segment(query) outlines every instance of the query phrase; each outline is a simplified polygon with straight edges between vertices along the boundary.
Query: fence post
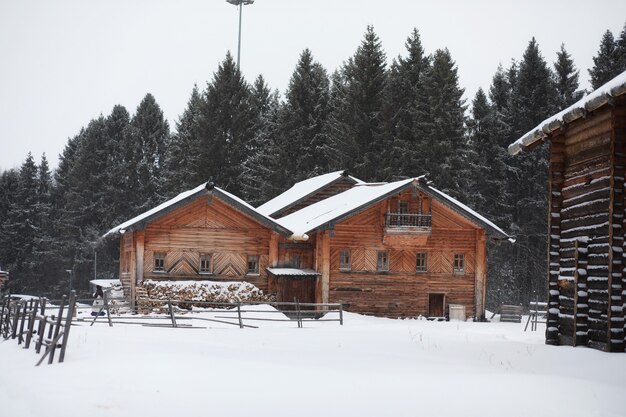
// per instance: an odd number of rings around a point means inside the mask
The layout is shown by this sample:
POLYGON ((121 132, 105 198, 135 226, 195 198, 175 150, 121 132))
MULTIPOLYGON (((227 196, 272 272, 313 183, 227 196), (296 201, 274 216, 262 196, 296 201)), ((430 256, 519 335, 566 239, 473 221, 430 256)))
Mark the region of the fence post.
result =
POLYGON ((62 318, 66 296, 63 294, 59 308, 58 315, 55 325, 54 336, 49 346, 51 349, 48 363, 51 364, 53 363, 54 355, 56 348, 56 343, 57 343, 61 326, 62 318))
POLYGON ((298 326, 298 328, 303 328, 301 318, 300 307, 298 299, 295 297, 294 296, 294 301, 296 308, 296 315, 298 326))
POLYGON ((32 309, 33 301, 33 299, 24 302, 24 304, 18 335, 18 345, 22 344, 24 341, 24 337, 23 335, 26 322, 26 318, 30 310, 29 307, 32 309))
POLYGON ((343 305, 341 302, 339 305, 339 313, 340 321, 340 325, 343 325, 343 305))
POLYGON ((15 339, 17 335, 17 328, 19 320, 19 314, 21 307, 21 301, 19 301, 15 303, 15 314, 13 318, 12 328, 11 337, 13 339, 15 339))
POLYGON ((76 296, 76 291, 70 291, 70 298, 69 298, 67 314, 64 326, 62 343, 61 344, 61 348, 59 358, 59 363, 64 361, 65 352, 68 338, 73 316, 75 310, 76 296))
POLYGON ((4 333, 5 315, 6 301, 8 297, 5 294, 2 299, 2 303, 0 313, 0 332, 4 333))
POLYGON ((108 320, 109 327, 113 327, 112 321, 110 315, 110 311, 108 303, 108 294, 109 290, 105 290, 103 293, 103 299, 104 307, 106 311, 108 320))
POLYGON ((172 324, 172 325, 175 329, 177 326, 177 324, 175 318, 171 301, 171 300, 172 299, 168 300, 169 313, 171 318, 172 324))
POLYGON ((242 319, 241 310, 241 302, 238 302, 237 306, 238 320, 240 328, 242 329, 244 328, 242 319))
MULTIPOLYGON (((36 353, 40 353, 41 346, 43 342, 44 339, 45 329, 47 322, 47 317, 42 315, 39 319, 40 320, 38 328, 38 337, 36 345, 36 353)), ((45 299, 44 302, 45 304, 45 299)))
POLYGON ((37 299, 36 301, 35 299, 34 307, 31 309, 29 319, 29 324, 24 348, 27 349, 29 348, 32 338, 34 330, 34 325, 39 307, 39 299, 37 299))

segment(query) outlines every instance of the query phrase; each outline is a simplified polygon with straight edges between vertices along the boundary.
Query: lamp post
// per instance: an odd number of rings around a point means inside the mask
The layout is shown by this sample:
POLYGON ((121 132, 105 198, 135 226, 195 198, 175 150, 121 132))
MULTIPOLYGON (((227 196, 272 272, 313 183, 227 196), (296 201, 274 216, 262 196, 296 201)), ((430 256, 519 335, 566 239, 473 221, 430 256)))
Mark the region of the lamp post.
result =
POLYGON ((237 62, 237 68, 240 69, 240 58, 241 40, 241 36, 242 14, 242 9, 243 5, 250 5, 254 3, 254 0, 225 0, 229 3, 239 7, 239 22, 238 39, 237 62))
POLYGON ((67 274, 68 272, 69 278, 69 287, 70 293, 72 290, 72 270, 66 270, 67 274))

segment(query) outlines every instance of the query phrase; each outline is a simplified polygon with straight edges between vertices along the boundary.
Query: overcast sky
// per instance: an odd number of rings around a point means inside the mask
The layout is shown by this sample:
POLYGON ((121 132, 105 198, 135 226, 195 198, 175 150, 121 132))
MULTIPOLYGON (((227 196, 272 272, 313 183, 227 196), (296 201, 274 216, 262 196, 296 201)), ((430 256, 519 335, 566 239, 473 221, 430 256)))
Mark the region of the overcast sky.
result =
MULTIPOLYGON (((19 166, 30 150, 38 161, 44 151, 53 167, 67 140, 99 114, 108 115, 115 104, 123 104, 132 114, 145 94, 150 91, 157 99, 172 127, 184 109, 194 82, 203 89, 229 49, 236 56, 238 9, 222 0, 0 0, 0 170, 19 166)), ((355 52, 369 23, 381 39, 389 61, 399 54, 404 54, 404 42, 414 27, 419 29, 424 47, 429 54, 440 48, 448 47, 458 66, 461 85, 470 99, 479 87, 488 88, 499 62, 508 67, 512 58, 519 59, 532 36, 536 37, 544 57, 552 64, 562 41, 581 71, 581 87, 588 88, 588 72, 604 31, 610 29, 617 37, 626 21, 626 0, 461 1, 371 0, 257 0, 253 5, 244 7, 243 18, 241 69, 249 82, 262 73, 271 88, 284 92, 301 50, 310 48, 314 56, 330 73, 355 52)))

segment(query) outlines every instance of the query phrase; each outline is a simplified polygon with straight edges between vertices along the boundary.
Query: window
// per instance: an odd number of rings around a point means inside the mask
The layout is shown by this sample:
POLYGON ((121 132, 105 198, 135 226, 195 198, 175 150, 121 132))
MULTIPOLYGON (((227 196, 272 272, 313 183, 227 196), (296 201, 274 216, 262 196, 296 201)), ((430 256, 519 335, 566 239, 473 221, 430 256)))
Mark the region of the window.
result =
POLYGON ((259 273, 259 256, 257 255, 250 255, 249 254, 247 264, 248 262, 247 274, 258 275, 259 273))
POLYGON ((427 254, 425 253, 417 253, 416 258, 416 272, 426 272, 427 270, 427 254))
POLYGON ((464 271, 464 254, 455 254, 454 257, 454 262, 453 269, 454 273, 463 273, 464 271))
POLYGON ((380 271, 389 271, 389 261, 388 252, 386 251, 378 251, 377 262, 377 270, 380 271))
POLYGON ((204 254, 200 255, 200 260, 199 273, 202 274, 210 274, 212 273, 211 262, 211 255, 209 254, 204 254))
POLYGON ((164 262, 165 258, 165 253, 161 252, 155 252, 154 255, 154 272, 165 272, 164 262))
POLYGON ((342 250, 340 253, 340 262, 339 269, 343 271, 349 271, 351 270, 351 266, 350 251, 348 250, 342 250))
POLYGON ((406 201, 399 201, 398 206, 398 213, 401 214, 408 214, 409 212, 409 203, 406 201))

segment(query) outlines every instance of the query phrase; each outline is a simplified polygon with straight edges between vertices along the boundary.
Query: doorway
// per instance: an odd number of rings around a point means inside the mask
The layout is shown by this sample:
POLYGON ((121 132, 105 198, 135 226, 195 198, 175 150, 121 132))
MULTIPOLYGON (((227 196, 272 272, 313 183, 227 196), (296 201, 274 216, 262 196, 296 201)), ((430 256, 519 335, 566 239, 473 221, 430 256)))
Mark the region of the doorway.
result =
POLYGON ((444 317, 444 300, 445 294, 429 294, 428 303, 428 313, 429 317, 444 317))

